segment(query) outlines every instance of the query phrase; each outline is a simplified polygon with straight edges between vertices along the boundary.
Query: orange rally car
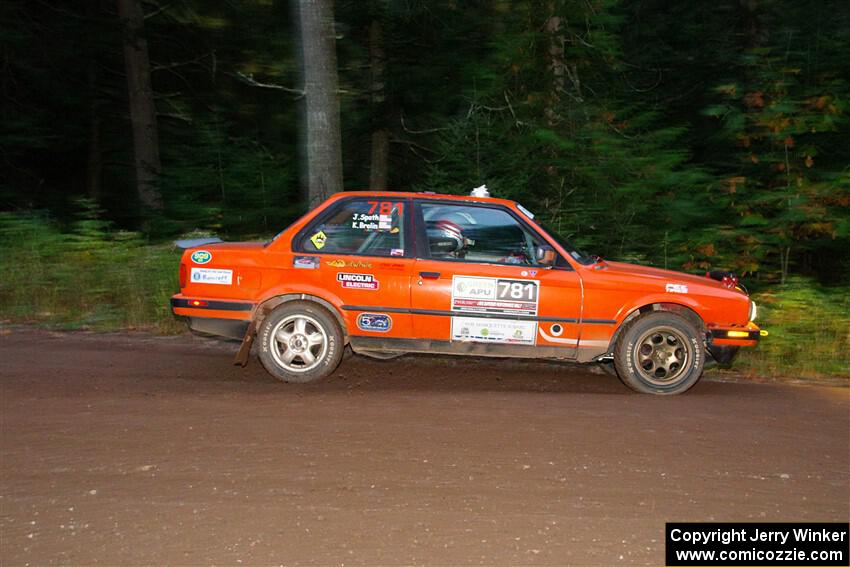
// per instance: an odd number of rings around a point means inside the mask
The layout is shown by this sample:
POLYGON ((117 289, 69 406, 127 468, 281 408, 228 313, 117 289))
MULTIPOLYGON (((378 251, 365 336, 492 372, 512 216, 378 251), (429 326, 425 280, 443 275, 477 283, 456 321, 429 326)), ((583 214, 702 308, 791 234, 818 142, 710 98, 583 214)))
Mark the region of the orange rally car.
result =
POLYGON ((179 268, 180 292, 171 299, 172 308, 196 332, 243 340, 235 361, 244 366, 256 338, 261 362, 272 375, 287 382, 307 382, 330 375, 340 363, 346 344, 357 353, 378 358, 391 358, 407 352, 556 359, 607 364, 630 387, 640 392, 669 395, 684 392, 698 381, 708 360, 730 363, 739 347, 755 346, 762 332, 754 323, 757 308, 730 273, 718 273, 703 277, 588 257, 536 220, 533 214, 516 202, 489 197, 480 187, 470 197, 424 193, 360 192, 336 194, 266 243, 189 242, 179 268))

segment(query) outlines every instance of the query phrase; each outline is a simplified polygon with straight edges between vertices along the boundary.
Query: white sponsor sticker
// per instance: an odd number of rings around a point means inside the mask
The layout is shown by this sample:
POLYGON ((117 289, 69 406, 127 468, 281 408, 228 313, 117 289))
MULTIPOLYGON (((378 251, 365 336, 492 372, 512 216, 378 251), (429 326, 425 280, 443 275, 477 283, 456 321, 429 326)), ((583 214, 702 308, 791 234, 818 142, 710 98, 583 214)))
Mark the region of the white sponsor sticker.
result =
POLYGON ((535 215, 530 211, 521 205, 517 203, 517 208, 525 215, 530 219, 534 219, 535 215))
POLYGON ((671 293, 676 293, 687 294, 689 290, 687 285, 682 284, 666 283, 666 292, 671 293))
POLYGON ((535 345, 537 330, 537 323, 533 321, 519 321, 513 320, 455 316, 452 320, 452 341, 465 341, 524 345, 535 345))
POLYGON ((379 282, 372 274, 350 273, 345 273, 341 272, 337 274, 337 279, 343 288, 357 289, 374 290, 379 289, 379 282))
POLYGON ((231 270, 220 269, 198 268, 192 267, 190 278, 192 283, 214 284, 225 285, 232 285, 233 271, 231 270))
POLYGON ((465 276, 454 276, 452 288, 452 311, 465 312, 505 313, 527 315, 537 315, 539 292, 539 282, 534 280, 501 279, 465 276))

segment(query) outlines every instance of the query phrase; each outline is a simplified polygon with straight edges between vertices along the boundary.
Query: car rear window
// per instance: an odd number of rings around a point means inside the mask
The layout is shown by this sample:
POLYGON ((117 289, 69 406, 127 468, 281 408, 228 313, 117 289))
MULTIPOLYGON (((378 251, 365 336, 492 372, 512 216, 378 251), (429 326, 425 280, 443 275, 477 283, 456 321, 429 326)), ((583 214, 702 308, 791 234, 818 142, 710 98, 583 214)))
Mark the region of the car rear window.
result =
POLYGON ((382 200, 378 199, 362 200, 343 201, 321 216, 300 233, 295 249, 302 252, 363 255, 374 256, 403 256, 405 245, 404 214, 404 201, 382 200))

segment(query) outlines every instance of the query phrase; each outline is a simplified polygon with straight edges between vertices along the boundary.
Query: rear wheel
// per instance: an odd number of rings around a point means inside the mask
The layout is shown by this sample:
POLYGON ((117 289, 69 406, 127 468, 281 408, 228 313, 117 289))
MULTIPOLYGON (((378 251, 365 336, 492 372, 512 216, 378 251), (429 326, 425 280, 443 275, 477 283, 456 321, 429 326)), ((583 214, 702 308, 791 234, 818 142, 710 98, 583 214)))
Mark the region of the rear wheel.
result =
POLYGON ((614 357, 617 373, 625 384, 638 392, 669 395, 682 393, 694 385, 702 376, 705 359, 705 348, 698 329, 694 324, 680 316, 669 312, 652 312, 630 322, 627 328, 623 330, 615 348, 614 357))
POLYGON ((274 376, 286 382, 305 383, 323 378, 331 374, 339 365, 343 354, 342 333, 333 317, 322 307, 303 302, 283 304, 265 318, 258 334, 260 345, 259 357, 266 370, 274 376))

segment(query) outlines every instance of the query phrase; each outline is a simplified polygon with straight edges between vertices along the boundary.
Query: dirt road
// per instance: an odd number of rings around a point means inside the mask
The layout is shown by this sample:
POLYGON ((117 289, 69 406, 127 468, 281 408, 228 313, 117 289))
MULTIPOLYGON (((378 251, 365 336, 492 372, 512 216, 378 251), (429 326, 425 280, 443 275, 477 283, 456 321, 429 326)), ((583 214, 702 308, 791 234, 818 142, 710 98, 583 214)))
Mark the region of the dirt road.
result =
POLYGON ((218 345, 187 337, 60 335, 15 329, 0 339, 0 392, 2 396, 0 506, 0 564, 317 565, 404 564, 663 565, 664 521, 810 520, 847 521, 850 516, 850 390, 845 388, 704 381, 686 395, 668 399, 630 393, 614 378, 567 365, 408 357, 386 363, 351 357, 329 381, 304 386, 276 383, 254 361, 244 370, 229 365, 234 345, 218 345))

